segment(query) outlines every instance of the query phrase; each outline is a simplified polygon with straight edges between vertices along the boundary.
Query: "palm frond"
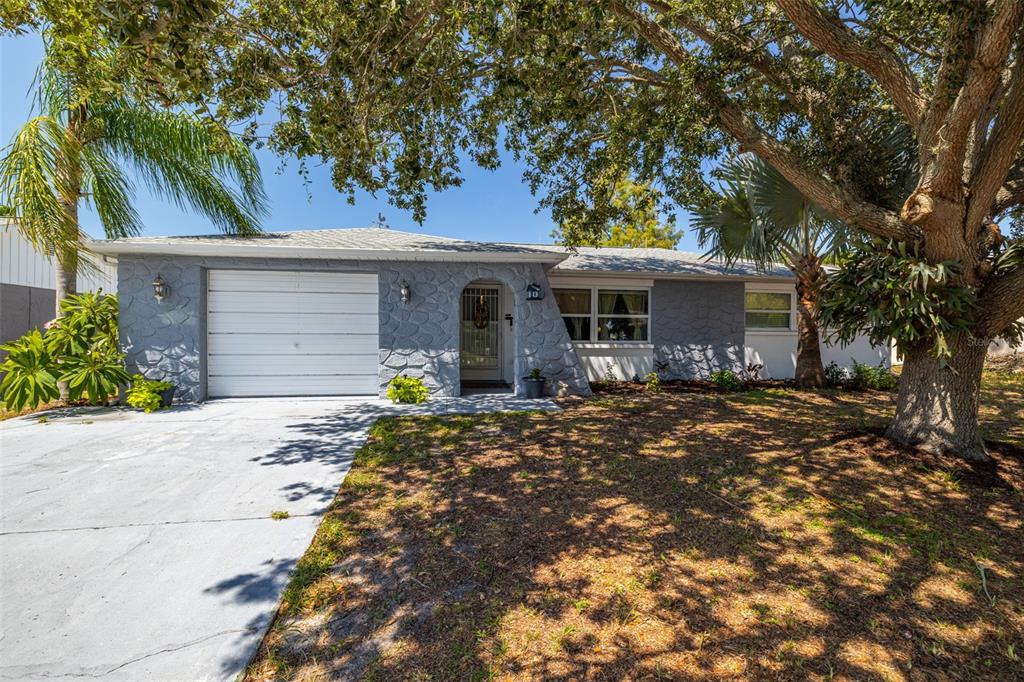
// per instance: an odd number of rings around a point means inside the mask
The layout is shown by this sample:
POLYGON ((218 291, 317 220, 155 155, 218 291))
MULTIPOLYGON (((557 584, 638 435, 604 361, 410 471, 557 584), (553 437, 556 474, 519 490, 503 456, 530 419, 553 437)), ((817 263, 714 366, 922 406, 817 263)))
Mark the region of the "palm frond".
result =
POLYGON ((103 120, 104 130, 101 143, 111 155, 133 166, 151 191, 182 208, 196 210, 211 219, 219 229, 232 234, 254 234, 260 232, 260 222, 267 212, 267 200, 258 163, 248 147, 225 131, 204 124, 193 116, 178 112, 159 111, 131 103, 121 102, 93 112, 93 116, 103 120))
POLYGON ((135 188, 116 163, 105 154, 105 150, 95 145, 86 145, 83 149, 83 177, 82 186, 86 201, 92 204, 96 210, 107 238, 111 240, 139 235, 142 225, 140 218, 133 205, 135 194, 135 188))
POLYGON ((81 147, 59 122, 48 116, 38 116, 31 119, 17 132, 12 141, 3 151, 3 156, 0 160, 0 203, 6 205, 17 219, 18 229, 38 252, 63 256, 65 262, 76 253, 81 236, 75 216, 69 213, 60 197, 70 197, 77 203, 78 189, 69 172, 59 172, 59 168, 75 168, 80 158, 81 147))
POLYGON ((825 211, 808 200, 774 168, 753 155, 743 155, 725 161, 714 174, 720 179, 717 203, 710 207, 690 207, 699 243, 708 250, 707 255, 730 263, 740 260, 750 260, 760 269, 766 269, 777 263, 792 265, 803 255, 815 255, 826 259, 844 248, 850 239, 850 230, 825 211))

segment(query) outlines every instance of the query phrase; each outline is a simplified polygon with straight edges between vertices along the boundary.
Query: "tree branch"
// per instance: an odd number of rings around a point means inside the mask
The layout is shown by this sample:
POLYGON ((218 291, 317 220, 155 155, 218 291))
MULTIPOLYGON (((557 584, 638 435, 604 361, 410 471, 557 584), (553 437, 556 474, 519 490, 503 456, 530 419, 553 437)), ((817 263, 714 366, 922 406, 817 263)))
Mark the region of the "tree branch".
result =
POLYGON ((968 198, 967 225, 978 225, 990 214, 998 193, 1014 163, 1018 160, 1022 140, 1024 136, 1024 60, 1019 60, 1015 66, 1010 86, 984 150, 981 163, 970 180, 968 198))
POLYGON ((970 64, 964 84, 946 115, 939 136, 935 168, 930 178, 922 178, 939 196, 955 200, 963 189, 965 160, 970 134, 976 121, 990 102, 993 94, 1000 84, 1000 79, 1010 50, 1024 17, 1024 3, 1019 0, 1000 0, 994 14, 982 31, 977 51, 970 64))
MULTIPOLYGON (((695 79, 693 85, 701 95, 718 109, 718 118, 722 128, 739 142, 742 149, 751 151, 770 164, 809 199, 839 218, 872 234, 904 241, 914 241, 920 236, 916 229, 902 222, 895 213, 860 199, 823 176, 819 171, 808 167, 781 142, 765 133, 730 100, 717 83, 707 79, 695 79)), ((642 13, 619 2, 612 2, 610 6, 613 13, 624 23, 632 27, 637 34, 678 66, 690 66, 694 64, 693 57, 686 48, 671 32, 642 13)))
POLYGON ((834 16, 827 13, 809 0, 777 0, 780 6, 799 31, 817 48, 839 60, 854 65, 869 74, 891 98, 916 131, 926 107, 926 100, 921 94, 919 84, 903 60, 888 47, 868 47, 859 40, 856 34, 834 16))
POLYGON ((1024 179, 1007 181, 998 191, 993 206, 991 214, 994 217, 1009 209, 1018 205, 1024 204, 1024 179))
POLYGON ((989 338, 999 336, 1016 320, 1024 316, 1024 266, 1019 266, 1006 273, 988 280, 979 298, 982 313, 978 323, 978 333, 989 338))
POLYGON ((799 108, 796 112, 810 119, 815 106, 826 100, 827 95, 803 83, 798 82, 779 60, 770 55, 767 51, 745 41, 737 41, 731 36, 727 37, 698 21, 691 16, 674 10, 670 5, 660 0, 648 0, 647 4, 670 21, 691 33, 710 47, 719 49, 723 51, 740 53, 748 65, 781 90, 792 104, 799 108))

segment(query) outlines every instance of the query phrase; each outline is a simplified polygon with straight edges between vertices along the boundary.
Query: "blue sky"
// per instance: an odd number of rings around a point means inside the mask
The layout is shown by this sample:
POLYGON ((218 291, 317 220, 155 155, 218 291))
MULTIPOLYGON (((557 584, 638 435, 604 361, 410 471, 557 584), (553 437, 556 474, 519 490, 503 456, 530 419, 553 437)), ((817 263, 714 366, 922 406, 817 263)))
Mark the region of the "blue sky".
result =
MULTIPOLYGON (((464 164, 464 185, 430 195, 425 223, 418 225, 409 213, 388 204, 385 198, 362 193, 357 196, 355 205, 349 205, 345 197, 333 188, 328 167, 309 165, 309 188, 303 185, 294 159, 283 159, 266 150, 257 151, 271 205, 271 214, 263 224, 266 230, 288 230, 367 226, 382 212, 389 226, 396 229, 469 239, 532 242, 549 242, 553 225, 547 211, 535 213, 538 201, 522 181, 522 167, 506 155, 500 169, 493 172, 480 169, 470 162, 464 164)), ((31 83, 42 54, 42 43, 37 35, 0 38, 0 140, 4 145, 31 113, 31 83)), ((179 210, 174 206, 148 194, 139 187, 136 207, 143 220, 146 235, 202 234, 215 231, 210 223, 200 216, 179 210)), ((95 238, 102 236, 97 216, 90 211, 83 211, 81 218, 84 229, 95 238)), ((692 234, 687 233, 679 247, 686 250, 698 250, 692 234)), ((680 225, 685 225, 685 217, 680 215, 680 225)))

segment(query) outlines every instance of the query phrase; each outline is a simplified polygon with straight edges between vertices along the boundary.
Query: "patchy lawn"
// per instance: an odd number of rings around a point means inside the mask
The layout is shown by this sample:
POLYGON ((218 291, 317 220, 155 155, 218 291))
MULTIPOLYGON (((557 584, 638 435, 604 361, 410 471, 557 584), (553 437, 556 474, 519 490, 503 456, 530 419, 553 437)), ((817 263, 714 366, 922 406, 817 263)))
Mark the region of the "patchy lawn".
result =
POLYGON ((415 679, 1023 679, 1024 666, 1024 375, 988 375, 982 416, 998 465, 984 471, 899 450, 875 434, 893 405, 891 394, 761 390, 732 394, 681 392, 620 394, 567 403, 565 413, 386 419, 377 423, 285 595, 278 617, 248 674, 248 680, 415 679))

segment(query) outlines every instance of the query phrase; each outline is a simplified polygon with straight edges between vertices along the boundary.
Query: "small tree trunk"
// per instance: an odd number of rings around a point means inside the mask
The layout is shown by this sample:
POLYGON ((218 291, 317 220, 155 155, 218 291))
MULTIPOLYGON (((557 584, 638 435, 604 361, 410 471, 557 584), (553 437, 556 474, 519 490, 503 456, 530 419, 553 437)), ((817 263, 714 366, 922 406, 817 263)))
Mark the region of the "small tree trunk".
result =
POLYGON ((817 388, 825 385, 825 379, 821 356, 820 341, 815 311, 816 303, 815 299, 817 283, 824 275, 819 259, 813 255, 805 255, 795 264, 794 271, 796 275, 798 344, 795 372, 796 385, 803 388, 817 388))
MULTIPOLYGON (((82 173, 78 158, 61 157, 57 160, 56 173, 63 178, 64 188, 57 197, 65 218, 66 241, 75 245, 72 249, 63 244, 57 246, 54 256, 55 282, 55 320, 61 316, 61 303, 69 296, 77 293, 78 243, 80 233, 78 205, 81 194, 82 173)), ((68 133, 77 137, 86 118, 85 106, 81 105, 69 110, 68 133)), ((69 387, 67 382, 58 381, 59 403, 66 404, 69 399, 69 387)))
POLYGON ((991 461, 979 433, 978 420, 979 396, 982 370, 990 340, 961 335, 951 340, 950 347, 954 355, 947 366, 943 366, 930 352, 928 344, 920 344, 907 351, 900 379, 896 413, 888 429, 888 435, 899 442, 939 454, 954 454, 970 461, 981 462, 991 461))
POLYGON ((56 279, 55 288, 55 318, 61 316, 61 302, 69 296, 77 293, 77 264, 73 262, 67 263, 62 263, 62 258, 58 257, 54 259, 54 266, 56 279))
POLYGON ((797 385, 804 388, 815 388, 824 386, 825 379, 820 346, 820 339, 817 325, 813 312, 813 303, 802 298, 798 301, 797 308, 798 340, 795 379, 797 385))
MULTIPOLYGON (((55 319, 61 317, 61 302, 71 295, 77 293, 77 264, 75 259, 66 259, 70 262, 61 262, 65 259, 58 255, 54 258, 55 282, 55 298, 56 310, 55 319)), ((67 382, 58 380, 57 385, 59 393, 58 404, 65 405, 69 400, 69 387, 67 382)))

